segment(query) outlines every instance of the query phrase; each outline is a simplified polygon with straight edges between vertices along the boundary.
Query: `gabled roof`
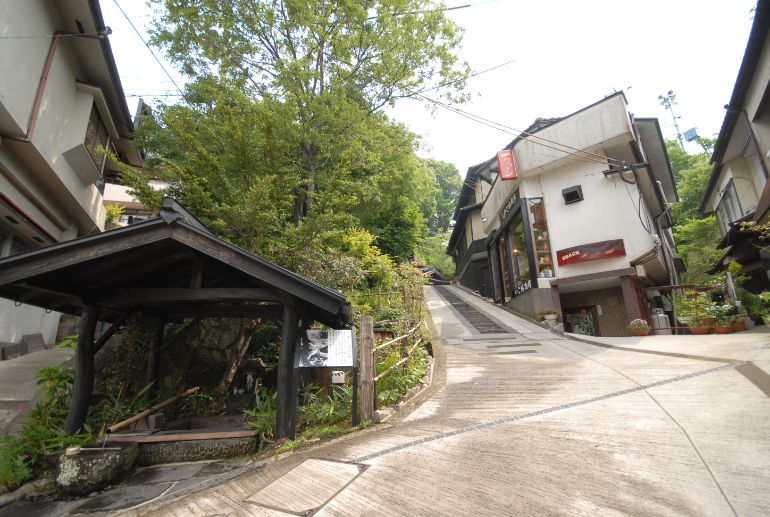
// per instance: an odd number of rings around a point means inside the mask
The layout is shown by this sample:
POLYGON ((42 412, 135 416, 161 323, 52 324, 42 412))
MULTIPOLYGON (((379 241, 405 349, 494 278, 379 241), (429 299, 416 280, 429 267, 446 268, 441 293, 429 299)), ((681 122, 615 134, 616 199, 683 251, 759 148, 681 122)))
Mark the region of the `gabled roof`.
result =
POLYGON ((711 161, 715 166, 706 189, 700 203, 699 211, 704 212, 707 201, 716 186, 722 167, 721 163, 746 100, 746 95, 753 80, 770 28, 770 0, 759 0, 757 4, 754 19, 744 55, 729 103, 726 107, 726 113, 712 154, 711 161))
POLYGON ((115 321, 128 312, 140 311, 146 315, 169 318, 222 316, 233 317, 243 314, 245 309, 264 310, 272 303, 295 305, 301 314, 331 326, 345 325, 350 319, 350 306, 343 295, 226 242, 212 234, 208 228, 174 200, 164 197, 159 216, 133 225, 29 251, 0 260, 0 296, 39 307, 77 315, 87 304, 100 307, 102 321, 115 321))

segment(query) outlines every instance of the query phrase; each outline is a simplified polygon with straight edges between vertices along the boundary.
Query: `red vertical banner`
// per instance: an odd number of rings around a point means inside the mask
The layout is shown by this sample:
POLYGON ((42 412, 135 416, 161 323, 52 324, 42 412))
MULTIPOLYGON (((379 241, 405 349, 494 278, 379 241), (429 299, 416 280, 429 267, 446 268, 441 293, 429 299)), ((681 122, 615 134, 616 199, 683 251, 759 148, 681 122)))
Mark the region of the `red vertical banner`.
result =
POLYGON ((513 180, 517 178, 517 174, 515 162, 512 150, 504 150, 497 153, 497 157, 499 172, 502 180, 513 180))

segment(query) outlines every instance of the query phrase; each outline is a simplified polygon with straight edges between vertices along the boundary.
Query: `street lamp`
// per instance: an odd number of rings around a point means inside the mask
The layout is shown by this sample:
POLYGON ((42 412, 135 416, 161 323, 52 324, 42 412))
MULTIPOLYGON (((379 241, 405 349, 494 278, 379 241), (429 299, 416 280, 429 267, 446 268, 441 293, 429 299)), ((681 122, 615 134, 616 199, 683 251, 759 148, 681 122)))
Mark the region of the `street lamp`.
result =
POLYGON ((673 107, 676 103, 676 94, 671 90, 669 90, 666 95, 659 95, 658 100, 659 98, 660 103, 666 110, 670 111, 673 121, 679 143, 681 148, 684 149, 683 139, 680 131, 678 125, 677 119, 680 118, 675 115, 673 107))

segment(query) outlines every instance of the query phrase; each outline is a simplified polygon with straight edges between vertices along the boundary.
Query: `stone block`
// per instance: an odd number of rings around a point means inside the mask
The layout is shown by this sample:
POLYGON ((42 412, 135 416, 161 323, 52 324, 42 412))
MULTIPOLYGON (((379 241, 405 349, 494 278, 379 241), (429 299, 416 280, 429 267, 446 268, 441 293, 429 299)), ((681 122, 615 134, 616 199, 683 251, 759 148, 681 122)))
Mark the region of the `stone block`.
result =
POLYGON ((140 444, 138 461, 139 465, 153 465, 163 463, 173 463, 226 458, 230 457, 255 454, 258 449, 258 441, 256 437, 244 437, 240 438, 225 438, 219 439, 145 443, 140 444))
POLYGON ((31 353, 47 349, 46 348, 45 343, 42 334, 36 333, 37 334, 22 335, 22 342, 26 348, 26 353, 31 353))
POLYGON ((25 354, 26 350, 23 343, 16 344, 12 343, 0 343, 0 360, 7 360, 15 358, 25 354))
POLYGON ((106 449, 98 450, 85 450, 73 455, 68 455, 64 453, 60 456, 56 479, 57 484, 63 492, 73 495, 86 495, 112 484, 130 472, 137 458, 139 450, 136 443, 112 445, 106 449))

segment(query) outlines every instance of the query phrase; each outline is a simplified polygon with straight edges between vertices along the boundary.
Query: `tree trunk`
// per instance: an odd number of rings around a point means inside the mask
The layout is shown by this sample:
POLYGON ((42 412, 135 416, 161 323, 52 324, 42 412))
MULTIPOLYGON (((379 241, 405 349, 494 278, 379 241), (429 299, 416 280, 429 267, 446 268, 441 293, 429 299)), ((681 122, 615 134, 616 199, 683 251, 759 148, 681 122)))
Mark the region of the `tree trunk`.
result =
POLYGON ((304 168, 304 184, 300 185, 295 194, 295 204, 293 218, 295 225, 302 221, 309 211, 313 203, 316 189, 315 177, 317 168, 318 145, 313 143, 302 143, 301 146, 305 159, 304 168))
POLYGON ((219 393, 226 393, 235 375, 242 365, 249 347, 250 341, 257 327, 259 320, 252 320, 250 324, 246 326, 246 320, 241 319, 240 324, 239 333, 233 345, 233 354, 228 368, 218 384, 216 390, 219 393))

